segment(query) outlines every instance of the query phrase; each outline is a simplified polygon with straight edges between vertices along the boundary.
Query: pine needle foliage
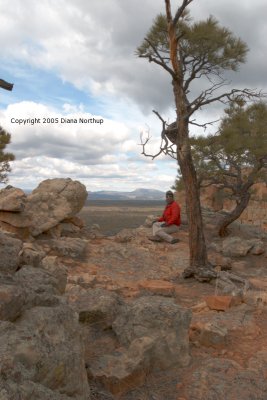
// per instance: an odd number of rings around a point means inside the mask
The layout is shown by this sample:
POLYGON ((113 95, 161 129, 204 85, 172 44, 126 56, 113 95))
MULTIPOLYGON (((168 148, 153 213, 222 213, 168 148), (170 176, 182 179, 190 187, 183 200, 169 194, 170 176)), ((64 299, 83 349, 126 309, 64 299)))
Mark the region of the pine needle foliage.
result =
POLYGON ((0 183, 6 183, 8 180, 8 173, 12 171, 11 170, 10 161, 14 161, 15 157, 12 153, 9 153, 4 151, 7 145, 10 144, 11 139, 11 135, 5 130, 0 126, 0 183))

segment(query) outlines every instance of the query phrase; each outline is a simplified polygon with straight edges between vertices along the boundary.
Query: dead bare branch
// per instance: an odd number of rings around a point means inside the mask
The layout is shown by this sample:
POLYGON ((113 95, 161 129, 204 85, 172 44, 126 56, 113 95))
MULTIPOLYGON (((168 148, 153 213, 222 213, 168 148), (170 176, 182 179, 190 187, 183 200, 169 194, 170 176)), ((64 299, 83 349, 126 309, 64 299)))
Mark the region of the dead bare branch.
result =
POLYGON ((163 118, 157 111, 153 110, 153 113, 161 120, 162 124, 161 139, 161 143, 158 152, 154 154, 150 154, 146 152, 146 146, 151 138, 150 134, 149 136, 149 131, 147 132, 147 136, 144 140, 143 136, 143 132, 140 133, 140 139, 141 141, 140 146, 141 144, 143 150, 141 154, 146 156, 152 158, 152 160, 156 158, 160 155, 162 154, 167 155, 176 160, 177 160, 177 154, 174 143, 170 142, 169 141, 167 136, 166 135, 167 130, 166 129, 166 125, 167 123, 163 118))

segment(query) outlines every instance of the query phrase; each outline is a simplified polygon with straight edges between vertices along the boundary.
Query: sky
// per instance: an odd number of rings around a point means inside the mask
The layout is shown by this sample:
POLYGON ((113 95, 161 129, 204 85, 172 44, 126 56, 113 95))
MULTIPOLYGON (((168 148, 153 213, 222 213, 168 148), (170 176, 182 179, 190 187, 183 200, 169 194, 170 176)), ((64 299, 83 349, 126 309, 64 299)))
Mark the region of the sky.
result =
MULTIPOLYGON (((165 0, 43 0, 39 2, 32 0, 0 0, 0 43, 1 53, 0 78, 15 84, 12 92, 0 90, 0 124, 12 135, 12 142, 6 149, 14 154, 17 159, 13 162, 8 184, 24 189, 34 189, 42 180, 50 178, 69 177, 86 185, 88 191, 108 190, 131 191, 140 188, 167 190, 173 185, 177 172, 176 160, 162 156, 154 160, 141 154, 142 150, 140 135, 150 138, 147 153, 155 154, 160 143, 161 123, 151 110, 157 110, 169 123, 174 120, 174 104, 170 78, 161 68, 137 57, 135 52, 145 36, 157 14, 164 11, 165 0)), ((210 14, 248 44, 249 50, 246 64, 242 65, 239 71, 230 75, 231 87, 242 88, 257 88, 267 92, 267 21, 267 0, 195 0, 188 6, 194 20, 206 19, 210 14)), ((214 120, 222 116, 222 108, 214 104, 202 110, 196 117, 198 122, 214 120)), ((172 0, 173 14, 182 1, 172 0)))

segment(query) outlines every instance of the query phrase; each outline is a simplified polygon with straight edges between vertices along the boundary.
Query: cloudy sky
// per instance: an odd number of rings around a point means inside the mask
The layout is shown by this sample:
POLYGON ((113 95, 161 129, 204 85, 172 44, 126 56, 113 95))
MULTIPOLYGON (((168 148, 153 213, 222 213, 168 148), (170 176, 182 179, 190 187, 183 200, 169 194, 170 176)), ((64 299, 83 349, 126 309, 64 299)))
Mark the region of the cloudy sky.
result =
MULTIPOLYGON (((177 166, 173 159, 163 158, 154 161, 141 155, 140 132, 149 132, 151 138, 149 152, 157 151, 161 129, 159 121, 151 110, 156 109, 169 121, 173 120, 173 102, 169 77, 158 67, 136 57, 135 51, 147 32, 157 14, 164 11, 164 0, 45 0, 39 2, 32 0, 0 0, 0 36, 1 54, 0 77, 15 84, 12 92, 0 90, 0 124, 12 134, 12 143, 7 149, 15 154, 16 160, 12 165, 12 172, 9 177, 9 184, 26 189, 33 189, 44 179, 56 177, 70 177, 84 183, 88 190, 133 190, 137 188, 169 189, 175 180, 177 166), (76 119, 78 123, 66 123, 68 119, 76 119), (82 124, 81 119, 90 121, 82 124)), ((266 56, 267 52, 267 0, 194 0, 190 6, 192 16, 196 19, 202 19, 212 15, 246 42, 250 49, 246 63, 237 74, 231 75, 232 85, 239 88, 247 87, 267 90, 266 56)), ((216 107, 210 107, 198 115, 199 121, 216 119, 222 112, 216 107)), ((173 11, 182 2, 172 0, 173 11)))

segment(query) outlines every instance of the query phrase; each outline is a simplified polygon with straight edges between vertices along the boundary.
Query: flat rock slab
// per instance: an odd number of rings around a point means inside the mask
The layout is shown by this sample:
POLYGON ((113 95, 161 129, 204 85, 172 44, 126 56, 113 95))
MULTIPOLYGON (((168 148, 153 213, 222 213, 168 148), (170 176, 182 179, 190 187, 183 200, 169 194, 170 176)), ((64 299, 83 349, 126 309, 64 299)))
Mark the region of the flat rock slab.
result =
POLYGON ((236 296, 225 295, 221 296, 215 295, 213 296, 208 296, 204 297, 204 301, 205 301, 207 305, 211 310, 224 311, 235 305, 240 304, 241 304, 241 298, 236 296))

